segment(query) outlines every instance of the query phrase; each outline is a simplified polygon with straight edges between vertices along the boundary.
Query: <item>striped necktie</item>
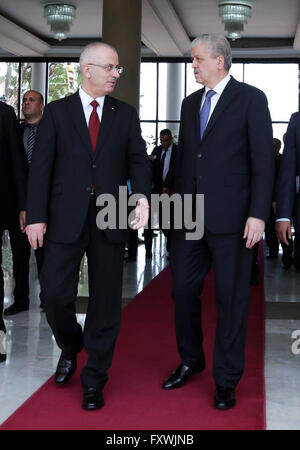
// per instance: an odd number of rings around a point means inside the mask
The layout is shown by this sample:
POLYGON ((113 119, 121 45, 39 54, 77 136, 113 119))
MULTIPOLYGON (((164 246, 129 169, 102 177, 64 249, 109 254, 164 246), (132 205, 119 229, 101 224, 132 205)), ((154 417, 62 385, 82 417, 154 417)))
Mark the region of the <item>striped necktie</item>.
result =
POLYGON ((32 156, 35 140, 35 131, 34 126, 29 125, 28 127, 29 129, 27 140, 26 153, 27 159, 29 166, 31 163, 32 156))

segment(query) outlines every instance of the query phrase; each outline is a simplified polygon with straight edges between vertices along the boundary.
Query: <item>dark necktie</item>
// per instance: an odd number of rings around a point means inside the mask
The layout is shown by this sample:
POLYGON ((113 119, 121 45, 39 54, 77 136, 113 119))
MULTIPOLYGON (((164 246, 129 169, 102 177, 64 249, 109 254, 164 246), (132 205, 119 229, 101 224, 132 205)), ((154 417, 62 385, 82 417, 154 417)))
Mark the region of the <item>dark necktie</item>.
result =
POLYGON ((202 139, 208 120, 210 112, 211 106, 211 97, 216 94, 216 92, 212 90, 208 90, 206 96, 204 103, 200 112, 200 138, 202 139))
POLYGON ((94 99, 91 103, 93 110, 90 117, 89 122, 89 132, 93 150, 93 152, 95 152, 100 126, 100 122, 99 117, 97 112, 98 102, 94 99))
POLYGON ((160 161, 161 173, 161 178, 163 181, 164 169, 165 160, 168 149, 165 150, 163 150, 164 152, 163 156, 162 156, 160 161))
POLYGON ((30 166, 31 162, 32 156, 35 140, 35 133, 34 126, 28 125, 29 130, 27 138, 26 154, 28 163, 30 166))

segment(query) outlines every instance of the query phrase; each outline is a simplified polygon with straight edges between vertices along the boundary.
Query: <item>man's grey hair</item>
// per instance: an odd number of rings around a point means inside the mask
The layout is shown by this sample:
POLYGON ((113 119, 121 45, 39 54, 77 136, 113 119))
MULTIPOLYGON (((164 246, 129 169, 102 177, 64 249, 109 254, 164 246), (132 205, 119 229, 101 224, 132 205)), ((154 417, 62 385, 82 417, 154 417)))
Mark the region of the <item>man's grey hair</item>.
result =
POLYGON ((115 52, 117 53, 117 50, 109 44, 102 42, 95 41, 85 46, 82 51, 79 60, 80 66, 82 69, 82 64, 85 64, 93 62, 92 57, 93 59, 96 50, 103 48, 109 48, 115 52))
POLYGON ((216 34, 204 34, 197 37, 193 40, 191 44, 191 48, 195 47, 199 45, 203 44, 207 47, 208 52, 212 58, 216 58, 219 56, 224 56, 224 67, 227 72, 229 71, 232 63, 232 53, 230 45, 228 39, 224 35, 216 34))

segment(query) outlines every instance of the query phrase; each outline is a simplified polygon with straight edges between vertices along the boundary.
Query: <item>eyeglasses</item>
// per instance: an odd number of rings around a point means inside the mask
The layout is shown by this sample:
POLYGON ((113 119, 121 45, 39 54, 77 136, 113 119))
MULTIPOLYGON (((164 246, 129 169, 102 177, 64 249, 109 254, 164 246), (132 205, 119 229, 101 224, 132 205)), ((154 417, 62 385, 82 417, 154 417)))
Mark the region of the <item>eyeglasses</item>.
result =
POLYGON ((100 67, 104 69, 108 72, 112 72, 115 68, 119 74, 122 74, 124 70, 124 67, 112 65, 113 64, 104 65, 100 64, 88 63, 88 65, 90 65, 100 67))

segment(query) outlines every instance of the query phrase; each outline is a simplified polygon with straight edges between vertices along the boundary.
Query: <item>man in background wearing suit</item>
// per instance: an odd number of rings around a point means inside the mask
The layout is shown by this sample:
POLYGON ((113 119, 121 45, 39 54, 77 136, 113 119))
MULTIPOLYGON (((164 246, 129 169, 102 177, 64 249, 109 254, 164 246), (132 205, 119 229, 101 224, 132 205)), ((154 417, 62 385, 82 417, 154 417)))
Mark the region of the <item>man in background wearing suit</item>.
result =
POLYGON ((201 298, 205 276, 214 265, 217 318, 213 365, 213 374, 216 386, 215 407, 219 409, 228 409, 235 405, 235 389, 244 371, 244 359, 253 246, 262 239, 265 221, 268 217, 271 203, 274 163, 271 121, 266 98, 263 92, 251 86, 237 81, 228 74, 231 64, 231 49, 226 37, 219 35, 203 35, 193 41, 191 50, 192 66, 197 81, 205 86, 184 99, 182 105, 178 147, 178 160, 174 191, 180 194, 204 194, 204 236, 199 240, 187 240, 184 232, 175 230, 172 235, 171 264, 173 279, 173 295, 175 303, 175 320, 177 343, 181 361, 180 365, 163 384, 164 390, 182 387, 189 377, 205 369, 205 360, 201 322, 201 298))
MULTIPOLYGON (((160 139, 161 145, 155 147, 150 156, 150 160, 152 160, 152 168, 153 184, 152 193, 160 195, 163 194, 171 195, 173 189, 175 173, 177 153, 178 149, 177 145, 173 141, 172 132, 168 129, 163 129, 160 133, 160 139)), ((152 258, 152 241, 153 233, 151 228, 144 230, 146 253, 146 258, 152 258)), ((167 240, 166 245, 167 252, 170 252, 171 231, 173 222, 171 214, 170 219, 170 229, 166 229, 162 227, 162 216, 160 210, 159 215, 159 224, 167 240)))
POLYGON ((119 186, 126 186, 126 180, 130 179, 132 191, 140 196, 135 209, 136 217, 132 225, 138 229, 147 223, 149 206, 145 196, 150 198, 151 188, 151 168, 142 137, 137 112, 133 107, 110 96, 123 69, 119 64, 117 51, 109 45, 95 42, 85 47, 80 58, 82 85, 78 92, 66 98, 53 102, 46 106, 39 128, 32 160, 28 184, 27 217, 26 231, 32 247, 42 246, 45 239, 41 280, 47 318, 58 345, 62 350, 55 376, 55 383, 60 386, 68 382, 76 370, 77 353, 84 347, 89 357, 80 375, 83 388, 82 408, 92 410, 101 408, 104 404, 102 391, 107 380, 120 323, 124 248, 128 230, 119 228, 119 217, 116 218, 117 228, 100 229, 96 223, 99 207, 95 204, 99 194, 108 194, 116 200, 116 212, 120 207, 119 186), (76 319, 75 308, 80 263, 85 251, 88 259, 89 291, 89 303, 83 332, 76 319))
MULTIPOLYGON (((23 238, 20 228, 19 219, 19 214, 25 210, 26 196, 26 181, 27 173, 26 162, 22 144, 20 137, 18 133, 16 116, 13 108, 0 101, 0 187, 1 209, 0 234, 2 240, 4 229, 9 231, 13 257, 13 272, 15 280, 14 296, 15 300, 20 299, 24 295, 22 271, 23 256, 18 250, 18 241, 23 238)), ((2 261, 2 246, 0 246, 0 363, 6 360, 5 338, 6 329, 3 318, 4 288, 3 272, 1 267, 2 261)))
MULTIPOLYGON (((291 115, 285 139, 283 154, 281 161, 276 192, 276 223, 275 228, 278 239, 285 245, 290 245, 292 238, 291 222, 294 218, 296 231, 300 229, 300 207, 299 194, 296 196, 296 178, 300 173, 300 147, 299 143, 300 135, 300 112, 297 112, 291 115)), ((299 270, 300 268, 296 266, 299 270)))
MULTIPOLYGON (((30 90, 25 93, 23 97, 22 107, 22 111, 25 121, 21 122, 18 128, 23 139, 24 149, 28 166, 30 167, 31 160, 38 126, 42 116, 44 105, 43 96, 38 91, 30 90)), ((19 266, 18 272, 22 281, 22 286, 23 296, 14 296, 14 303, 4 310, 4 316, 10 316, 29 309, 29 277, 31 248, 25 233, 26 214, 24 210, 20 217, 23 234, 18 236, 18 239, 15 245, 15 252, 18 254, 19 266)), ((35 252, 35 256, 37 264, 38 274, 40 273, 42 262, 42 248, 38 248, 35 252)), ((42 291, 40 294, 40 305, 43 310, 42 291)))

